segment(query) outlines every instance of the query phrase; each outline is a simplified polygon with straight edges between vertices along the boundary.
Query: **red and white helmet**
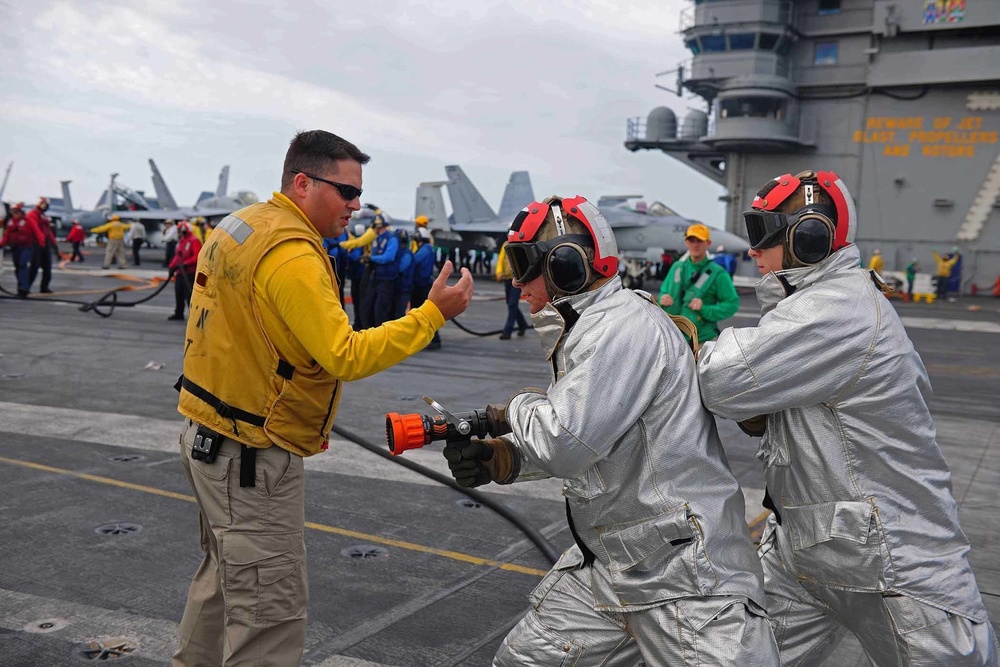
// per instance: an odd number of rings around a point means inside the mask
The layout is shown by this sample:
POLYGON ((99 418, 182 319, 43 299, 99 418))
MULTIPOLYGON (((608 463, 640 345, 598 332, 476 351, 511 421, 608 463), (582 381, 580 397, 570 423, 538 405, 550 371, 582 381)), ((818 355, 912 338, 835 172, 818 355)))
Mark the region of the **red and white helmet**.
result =
POLYGON ((186 220, 177 223, 177 230, 178 234, 188 234, 192 233, 192 228, 190 223, 186 220))
POLYGON ((751 210, 744 212, 750 246, 756 250, 772 247, 784 241, 794 259, 805 265, 817 263, 834 252, 852 244, 857 230, 857 212, 852 198, 842 179, 832 171, 803 171, 796 175, 784 174, 769 181, 755 196, 751 210))
POLYGON ((507 235, 506 252, 516 282, 523 284, 543 274, 552 297, 582 292, 600 276, 609 277, 617 274, 618 254, 616 239, 610 226, 599 210, 582 196, 564 199, 554 196, 542 202, 533 202, 523 209, 512 222, 507 235))

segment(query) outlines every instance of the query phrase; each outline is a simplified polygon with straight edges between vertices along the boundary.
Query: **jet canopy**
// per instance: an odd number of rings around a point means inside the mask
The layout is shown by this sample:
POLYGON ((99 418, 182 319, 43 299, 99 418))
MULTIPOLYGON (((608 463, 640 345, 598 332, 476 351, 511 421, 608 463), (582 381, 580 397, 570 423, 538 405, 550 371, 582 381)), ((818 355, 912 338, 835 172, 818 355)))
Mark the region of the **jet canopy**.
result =
POLYGON ((642 195, 605 195, 600 197, 598 204, 599 208, 623 207, 623 208, 637 213, 659 217, 679 217, 678 213, 660 201, 654 201, 648 204, 642 199, 642 195), (627 203, 633 200, 638 200, 630 205, 627 203))
POLYGON ((234 195, 234 199, 242 206, 248 206, 259 202, 257 195, 253 192, 245 190, 241 190, 234 195))
POLYGON ((663 203, 659 201, 655 201, 647 206, 647 214, 649 215, 661 217, 678 217, 679 214, 663 203))

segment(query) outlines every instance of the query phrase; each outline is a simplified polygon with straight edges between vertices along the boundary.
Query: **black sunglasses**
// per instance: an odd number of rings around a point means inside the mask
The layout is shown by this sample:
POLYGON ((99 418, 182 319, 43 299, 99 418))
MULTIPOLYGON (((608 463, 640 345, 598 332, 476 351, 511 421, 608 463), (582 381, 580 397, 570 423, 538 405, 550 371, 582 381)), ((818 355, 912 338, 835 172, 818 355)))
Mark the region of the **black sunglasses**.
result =
POLYGON ((332 186, 336 188, 341 197, 348 202, 360 197, 363 191, 362 189, 348 184, 344 184, 325 179, 303 171, 293 169, 289 171, 293 174, 302 174, 314 180, 322 182, 332 186))

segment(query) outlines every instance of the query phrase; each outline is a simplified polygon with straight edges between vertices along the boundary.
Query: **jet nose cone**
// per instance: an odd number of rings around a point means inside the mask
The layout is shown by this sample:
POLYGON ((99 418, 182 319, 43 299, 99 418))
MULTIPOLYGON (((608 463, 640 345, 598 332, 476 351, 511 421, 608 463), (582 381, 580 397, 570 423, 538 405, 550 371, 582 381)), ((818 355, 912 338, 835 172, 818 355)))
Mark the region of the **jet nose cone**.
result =
POLYGON ((744 253, 750 249, 748 242, 740 236, 727 231, 716 229, 712 229, 712 245, 713 249, 721 245, 725 247, 725 251, 729 253, 740 254, 744 253))

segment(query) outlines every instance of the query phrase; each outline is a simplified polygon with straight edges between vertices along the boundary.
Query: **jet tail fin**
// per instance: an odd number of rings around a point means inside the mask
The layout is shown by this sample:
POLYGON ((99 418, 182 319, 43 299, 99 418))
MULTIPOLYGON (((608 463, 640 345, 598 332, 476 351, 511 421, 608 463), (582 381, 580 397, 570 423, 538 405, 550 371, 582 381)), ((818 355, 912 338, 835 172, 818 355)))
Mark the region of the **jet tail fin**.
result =
POLYGON ((426 182, 419 184, 416 190, 415 217, 423 215, 427 217, 429 221, 428 225, 430 229, 450 229, 445 211, 444 200, 442 190, 442 186, 448 185, 449 181, 438 181, 436 182, 426 182))
POLYGON ((446 172, 449 178, 448 191, 452 206, 454 223, 458 225, 475 222, 495 221, 497 217, 493 210, 458 165, 446 166, 446 172))
POLYGON ((154 187, 160 207, 164 209, 177 209, 178 207, 164 180, 161 175, 153 159, 149 159, 149 163, 152 171, 152 178, 154 187))
POLYGON ((501 220, 512 220, 520 210, 535 200, 529 174, 527 171, 512 172, 501 202, 498 215, 501 220))
POLYGON ((0 184, 0 199, 2 199, 3 194, 5 191, 13 165, 13 160, 8 164, 2 184, 0 184))
POLYGON ((229 169, 230 169, 229 165, 225 165, 220 172, 218 184, 215 193, 215 197, 222 197, 226 196, 228 187, 229 169))
POLYGON ((65 210, 71 214, 75 209, 72 199, 69 186, 72 181, 69 180, 60 181, 65 210))

